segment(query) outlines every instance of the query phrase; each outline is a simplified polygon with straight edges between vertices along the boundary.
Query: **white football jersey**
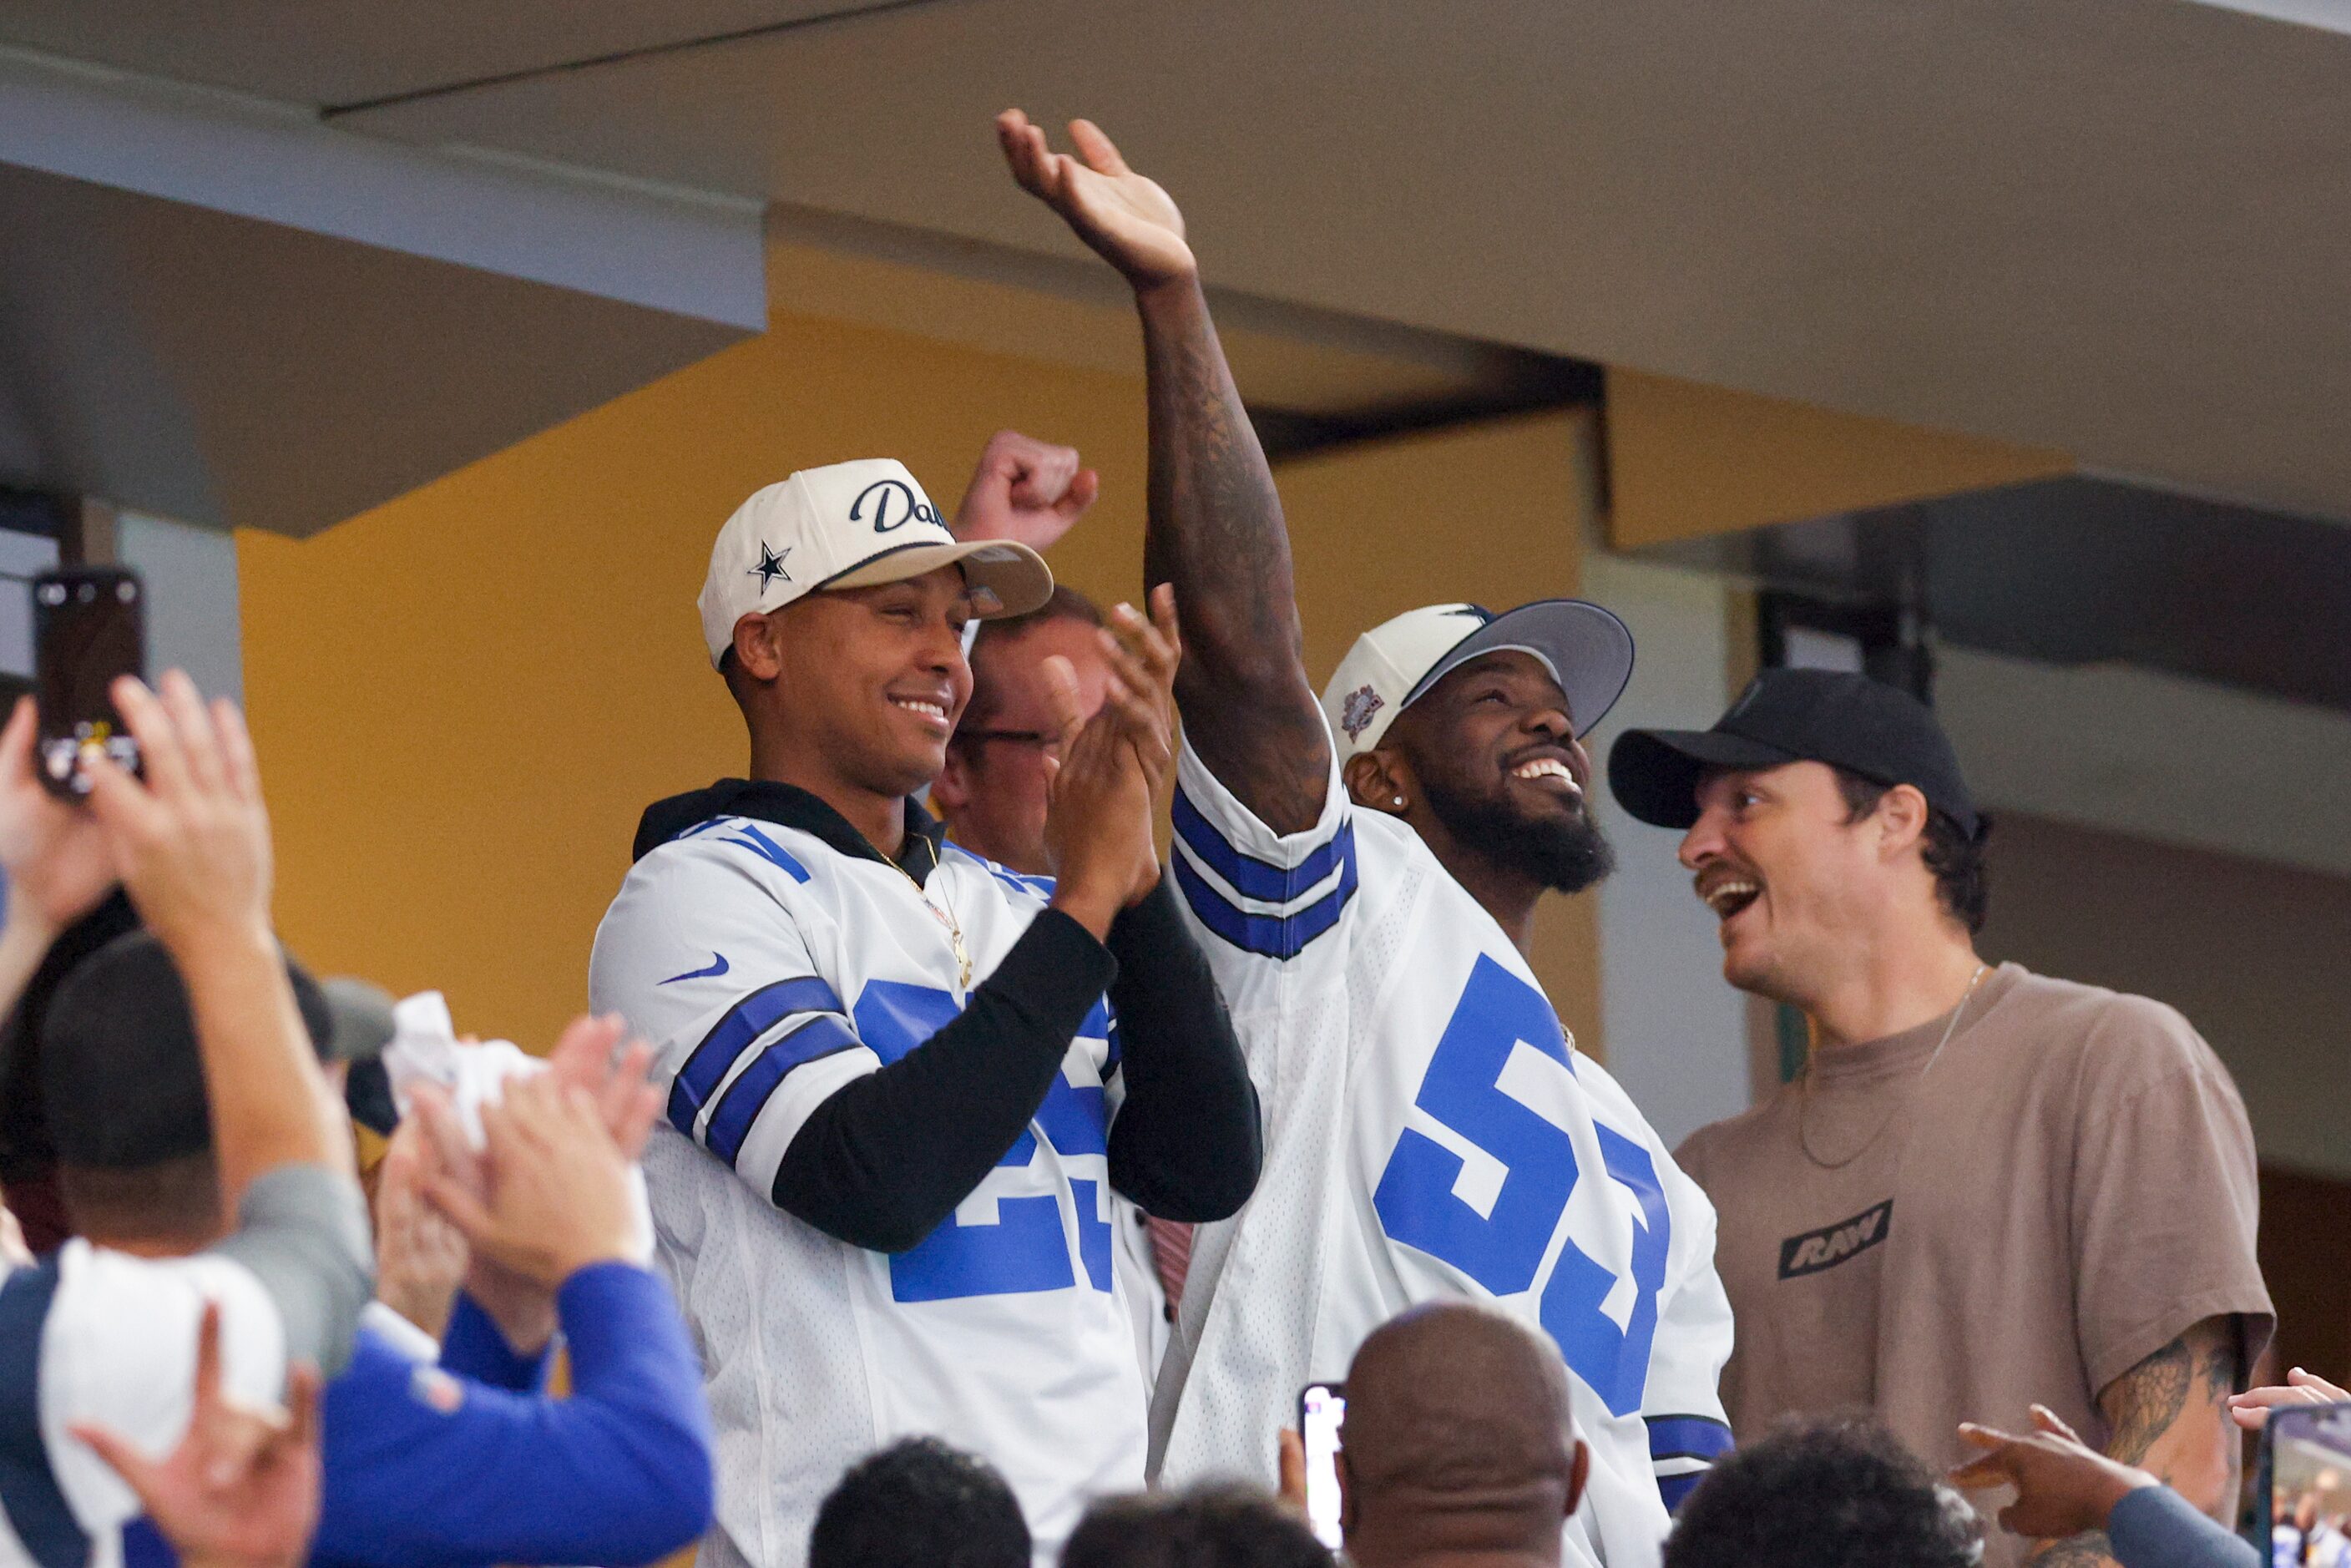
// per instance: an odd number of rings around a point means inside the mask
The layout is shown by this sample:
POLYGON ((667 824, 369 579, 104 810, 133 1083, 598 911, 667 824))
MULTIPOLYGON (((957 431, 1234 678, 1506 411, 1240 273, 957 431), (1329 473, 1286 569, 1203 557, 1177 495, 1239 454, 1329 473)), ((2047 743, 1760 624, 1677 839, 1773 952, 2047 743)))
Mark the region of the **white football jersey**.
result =
POLYGON ((1340 783, 1335 756, 1322 819, 1306 832, 1278 836, 1237 801, 1186 745, 1180 757, 1173 873, 1229 1009, 1267 1115, 1266 1164, 1253 1198, 1233 1219, 1203 1228, 1154 1407, 1155 1473, 1170 1485, 1235 1473, 1271 1483, 1276 1429, 1294 1424, 1297 1395, 1307 1381, 1340 1379, 1366 1334, 1405 1306, 1446 1297, 1489 1302, 1519 1314, 1555 1341, 1570 1371, 1575 1420, 1593 1454, 1589 1490, 1567 1532, 1570 1561, 1632 1568, 1658 1563, 1669 1509, 1730 1441, 1716 1381, 1731 1348, 1731 1312, 1713 1265, 1714 1212, 1619 1086, 1573 1045, 1517 947, 1401 820, 1356 809, 1340 783))
POLYGON ((815 833, 744 816, 716 817, 646 852, 629 873, 595 940, 590 990, 597 1012, 619 1011, 653 1045, 668 1109, 643 1157, 661 1259, 699 1340, 716 1430, 717 1517, 700 1560, 715 1568, 799 1568, 819 1505, 851 1463, 899 1437, 931 1434, 994 1463, 1021 1499, 1042 1564, 1050 1562, 1089 1497, 1141 1486, 1147 1399, 1113 1260, 1106 1134, 1120 1098, 1115 1030, 1105 999, 1081 1030, 1029 1130, 948 1221, 907 1252, 891 1255, 851 1246, 772 1207, 771 1185, 788 1144, 819 1104, 846 1083, 906 1054, 961 1011, 967 999, 942 908, 960 928, 977 980, 986 978, 1047 902, 1050 887, 946 845, 923 892, 894 864, 839 851, 815 833))
POLYGON ((45 1263, 0 1271, 0 1568, 120 1568, 122 1527, 142 1511, 137 1496, 115 1470, 69 1431, 84 1421, 110 1429, 153 1457, 167 1453, 179 1443, 191 1419, 198 1323, 206 1300, 220 1303, 223 1385, 229 1398, 249 1408, 270 1409, 283 1396, 286 1339, 277 1309, 256 1276, 231 1258, 209 1254, 173 1260, 145 1260, 74 1239, 45 1263))

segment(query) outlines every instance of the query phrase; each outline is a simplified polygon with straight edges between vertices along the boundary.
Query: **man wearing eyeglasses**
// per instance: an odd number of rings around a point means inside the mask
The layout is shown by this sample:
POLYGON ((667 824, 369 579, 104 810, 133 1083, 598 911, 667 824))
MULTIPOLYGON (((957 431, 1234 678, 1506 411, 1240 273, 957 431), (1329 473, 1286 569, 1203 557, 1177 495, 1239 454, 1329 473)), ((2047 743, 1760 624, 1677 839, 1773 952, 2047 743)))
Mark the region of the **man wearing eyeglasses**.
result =
MULTIPOLYGON (((1019 873, 1041 876, 1050 871, 1043 831, 1051 766, 1058 747, 1043 661, 1056 655, 1069 660, 1077 677, 1081 708, 1089 716, 1102 704, 1109 666, 1101 643, 1104 619, 1095 603, 1075 590, 1058 585, 1047 603, 1024 615, 982 623, 968 653, 974 689, 930 798, 955 843, 1019 873)), ((1155 1376, 1188 1263, 1192 1226, 1150 1218, 1130 1201, 1113 1197, 1114 1260, 1134 1308, 1137 1354, 1146 1379, 1155 1376)), ((1037 530, 1000 525, 987 509, 967 503, 957 526, 963 537, 1033 536, 1037 530)))
POLYGON ((1078 591, 1058 584, 1051 598, 1037 611, 997 623, 982 622, 968 653, 974 684, 971 701, 948 748, 946 768, 932 787, 933 806, 947 823, 953 842, 1023 874, 1048 874, 1043 827, 1048 787, 1057 737, 1042 661, 1054 654, 1069 659, 1078 678, 1081 708, 1090 715, 1101 706, 1109 665, 1098 640, 1103 622, 1100 609, 1078 591))

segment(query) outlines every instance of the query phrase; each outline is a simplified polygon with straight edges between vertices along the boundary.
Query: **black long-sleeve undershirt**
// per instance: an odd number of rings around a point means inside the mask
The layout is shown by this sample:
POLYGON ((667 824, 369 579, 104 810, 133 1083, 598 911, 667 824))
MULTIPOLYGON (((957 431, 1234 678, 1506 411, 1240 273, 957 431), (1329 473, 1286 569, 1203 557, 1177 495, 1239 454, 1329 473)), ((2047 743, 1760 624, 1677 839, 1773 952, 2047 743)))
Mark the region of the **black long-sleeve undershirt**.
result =
POLYGON ((1108 1140, 1112 1186, 1157 1218, 1182 1221, 1212 1221, 1234 1214, 1252 1193, 1261 1166, 1262 1141, 1259 1102, 1240 1048, 1205 957, 1179 914, 1171 878, 1163 875, 1154 892, 1113 923, 1108 946, 1119 964, 1119 977, 1109 992, 1122 1031, 1124 1098, 1108 1140))
POLYGON ((776 1206, 831 1236, 872 1250, 904 1251, 944 1223, 1029 1127, 1086 1015, 1107 988, 1119 1013, 1127 1097, 1109 1134, 1112 1186, 1165 1218, 1215 1218, 1234 1211, 1253 1187, 1261 1155, 1258 1109, 1238 1044, 1206 966, 1164 886, 1114 923, 1108 946, 1057 909, 1041 912, 994 971, 975 988, 963 1012, 900 1060, 843 1085, 813 1112, 786 1148, 770 1191, 776 1206))

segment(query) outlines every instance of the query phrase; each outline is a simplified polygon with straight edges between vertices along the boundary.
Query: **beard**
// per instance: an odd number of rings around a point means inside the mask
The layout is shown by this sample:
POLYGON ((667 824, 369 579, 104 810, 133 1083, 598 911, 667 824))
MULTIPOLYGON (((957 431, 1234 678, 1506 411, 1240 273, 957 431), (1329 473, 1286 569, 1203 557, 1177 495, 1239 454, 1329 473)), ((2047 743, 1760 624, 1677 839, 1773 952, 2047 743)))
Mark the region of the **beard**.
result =
POLYGON ((1530 819, 1505 800, 1462 795, 1426 777, 1421 780, 1430 810, 1456 840, 1491 860, 1534 875, 1543 887, 1568 894, 1579 893, 1605 878, 1614 868, 1614 849, 1585 811, 1557 819, 1530 819))

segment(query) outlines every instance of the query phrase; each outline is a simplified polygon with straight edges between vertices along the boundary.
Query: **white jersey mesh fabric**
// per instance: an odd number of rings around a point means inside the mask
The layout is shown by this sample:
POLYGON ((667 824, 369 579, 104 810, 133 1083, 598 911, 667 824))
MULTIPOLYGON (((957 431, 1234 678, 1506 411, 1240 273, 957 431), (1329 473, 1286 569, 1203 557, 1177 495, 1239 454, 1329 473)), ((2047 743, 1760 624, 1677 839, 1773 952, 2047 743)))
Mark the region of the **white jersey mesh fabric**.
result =
MULTIPOLYGON (((1019 1497, 1045 1564, 1090 1497, 1142 1482, 1145 1390, 1112 1257, 1106 1139, 1119 1100, 1113 1025, 1105 1002, 1081 1030, 1029 1132, 940 1228, 909 1252, 891 1256, 849 1246, 775 1208, 768 1197, 789 1140, 826 1096, 918 1045, 967 1003, 946 929, 904 873, 779 824, 722 817, 651 852, 633 868, 598 933, 590 987, 595 1009, 621 1011, 655 1047, 669 1110, 644 1157, 659 1253, 700 1343, 714 1419, 719 1501, 702 1561, 714 1568, 799 1568, 816 1510, 848 1464, 903 1436, 934 1434, 997 1465, 1019 1497)), ((951 910, 982 980, 1045 904, 1050 887, 951 849, 927 882, 928 897, 951 910)))
POLYGON ((1570 1372, 1577 1425, 1593 1452, 1591 1489, 1566 1537, 1570 1561, 1642 1568, 1659 1562, 1668 1505, 1729 1442, 1715 1384, 1731 1344, 1729 1309, 1713 1269, 1713 1211, 1618 1086, 1567 1040, 1532 974, 1497 925, 1401 821, 1352 806, 1333 772, 1321 821, 1304 833, 1277 836, 1230 795, 1187 747, 1180 757, 1174 876, 1229 1006, 1269 1118, 1266 1166, 1255 1196, 1236 1218, 1202 1230, 1179 1325, 1155 1396, 1153 1462, 1157 1479, 1176 1486, 1219 1474, 1272 1481, 1274 1438, 1306 1381, 1340 1378, 1364 1336, 1403 1307, 1448 1296, 1485 1301, 1523 1315, 1558 1343, 1570 1372))

